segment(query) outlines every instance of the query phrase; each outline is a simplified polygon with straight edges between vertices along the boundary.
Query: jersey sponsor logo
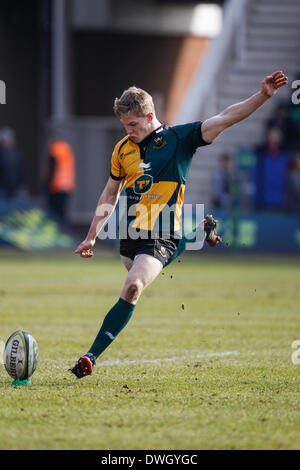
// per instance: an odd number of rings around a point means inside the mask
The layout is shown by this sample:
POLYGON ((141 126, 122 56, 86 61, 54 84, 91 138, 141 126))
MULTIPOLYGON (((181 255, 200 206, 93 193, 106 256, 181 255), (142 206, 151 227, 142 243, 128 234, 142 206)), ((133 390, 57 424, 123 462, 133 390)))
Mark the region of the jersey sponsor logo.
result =
POLYGON ((137 178, 134 183, 134 192, 137 194, 144 194, 148 192, 151 188, 153 184, 153 178, 151 175, 145 174, 137 178))
POLYGON ((133 150, 131 151, 126 153, 122 152, 120 156, 120 160, 124 159, 122 158, 124 157, 135 153, 136 151, 137 150, 133 150))
POLYGON ((167 143, 166 140, 163 139, 163 136, 159 136, 155 138, 154 139, 154 144, 153 149, 159 149, 163 148, 166 144, 167 143))
POLYGON ((141 170, 138 170, 138 172, 143 171, 143 169, 146 170, 151 171, 151 162, 147 163, 143 163, 143 162, 139 164, 138 168, 141 168, 141 170))

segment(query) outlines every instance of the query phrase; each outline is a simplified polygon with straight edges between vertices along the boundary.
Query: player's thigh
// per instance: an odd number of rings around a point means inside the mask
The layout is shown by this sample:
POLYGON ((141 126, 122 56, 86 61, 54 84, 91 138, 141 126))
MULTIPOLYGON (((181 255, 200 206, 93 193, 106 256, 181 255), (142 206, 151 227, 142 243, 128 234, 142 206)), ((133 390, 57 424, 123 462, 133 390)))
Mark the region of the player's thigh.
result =
POLYGON ((145 254, 141 254, 136 257, 128 274, 125 283, 125 287, 132 283, 138 281, 143 288, 149 285, 158 275, 161 271, 163 266, 161 262, 157 259, 149 255, 145 254))
POLYGON ((120 256, 121 260, 123 264, 127 270, 127 271, 131 271, 129 270, 131 269, 133 264, 133 260, 131 258, 121 255, 120 256))

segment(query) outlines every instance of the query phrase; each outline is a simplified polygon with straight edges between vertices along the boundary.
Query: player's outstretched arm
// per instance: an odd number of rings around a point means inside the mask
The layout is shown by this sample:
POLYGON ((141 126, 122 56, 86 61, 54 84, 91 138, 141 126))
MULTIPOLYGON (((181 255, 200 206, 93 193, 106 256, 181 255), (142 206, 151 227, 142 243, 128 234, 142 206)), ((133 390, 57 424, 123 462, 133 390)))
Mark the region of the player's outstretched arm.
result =
POLYGON ((119 199, 120 194, 125 182, 124 180, 115 180, 110 177, 99 199, 95 213, 89 230, 87 236, 83 242, 79 245, 74 252, 84 258, 88 258, 95 254, 91 250, 95 244, 97 235, 103 227, 113 212, 116 206, 119 199))
POLYGON ((266 77, 261 84, 261 90, 247 99, 239 103, 234 104, 225 109, 223 112, 204 121, 201 128, 203 140, 210 143, 222 132, 227 128, 243 120, 249 116, 265 103, 269 98, 276 94, 279 89, 280 88, 288 83, 288 79, 282 71, 277 71, 266 77))

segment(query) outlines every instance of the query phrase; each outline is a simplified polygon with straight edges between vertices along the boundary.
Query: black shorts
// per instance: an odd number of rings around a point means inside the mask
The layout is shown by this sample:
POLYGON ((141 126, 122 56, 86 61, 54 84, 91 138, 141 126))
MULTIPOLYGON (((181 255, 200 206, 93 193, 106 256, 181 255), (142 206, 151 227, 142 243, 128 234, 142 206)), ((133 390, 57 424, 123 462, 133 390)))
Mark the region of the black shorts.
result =
POLYGON ((120 240, 120 254, 133 260, 137 255, 144 254, 150 255, 162 262, 163 267, 168 263, 168 261, 173 255, 176 250, 179 243, 180 239, 171 237, 168 239, 164 239, 160 238, 154 239, 146 239, 138 238, 137 240, 133 240, 129 238, 120 240))

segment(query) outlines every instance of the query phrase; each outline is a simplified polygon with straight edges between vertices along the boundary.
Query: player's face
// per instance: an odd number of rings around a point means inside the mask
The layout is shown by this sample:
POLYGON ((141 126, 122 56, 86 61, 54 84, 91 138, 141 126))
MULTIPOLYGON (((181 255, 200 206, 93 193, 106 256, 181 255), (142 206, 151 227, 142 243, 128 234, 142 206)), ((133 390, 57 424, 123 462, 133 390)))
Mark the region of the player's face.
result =
POLYGON ((124 127, 131 140, 132 140, 136 143, 140 142, 148 136, 152 131, 153 117, 153 113, 148 113, 148 115, 144 117, 136 116, 132 111, 127 114, 121 116, 120 120, 124 127))

